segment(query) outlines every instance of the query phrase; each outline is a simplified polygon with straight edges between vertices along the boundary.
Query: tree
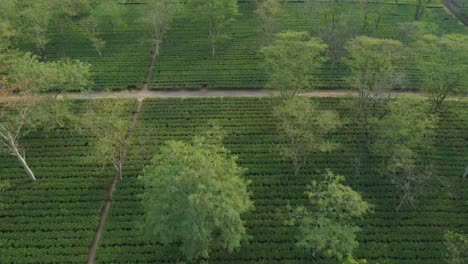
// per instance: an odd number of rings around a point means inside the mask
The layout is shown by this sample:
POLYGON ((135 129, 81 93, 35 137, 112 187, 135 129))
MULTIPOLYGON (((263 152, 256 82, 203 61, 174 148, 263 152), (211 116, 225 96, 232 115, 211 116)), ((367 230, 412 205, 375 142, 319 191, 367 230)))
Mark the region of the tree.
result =
POLYGON ((142 21, 147 25, 151 27, 152 37, 154 44, 154 52, 156 56, 159 56, 160 45, 170 25, 174 19, 177 13, 180 9, 179 1, 175 0, 150 0, 144 10, 142 17, 142 21))
POLYGON ((125 29, 127 26, 125 19, 127 14, 127 10, 122 4, 117 2, 114 0, 101 0, 94 8, 91 12, 91 16, 96 18, 100 23, 105 24, 111 24, 112 31, 115 35, 119 30, 125 29))
POLYGON ((284 97, 290 97, 295 95, 303 88, 310 88, 316 85, 318 72, 323 63, 327 60, 325 54, 327 45, 317 38, 311 38, 307 32, 284 32, 278 33, 272 45, 262 48, 261 51, 265 58, 265 71, 269 79, 268 86, 279 90, 284 97))
POLYGON ((335 257, 340 260, 350 254, 359 244, 356 240, 356 235, 361 229, 353 222, 371 211, 371 205, 364 201, 359 193, 347 186, 343 184, 345 177, 335 175, 328 169, 324 180, 320 182, 314 181, 307 186, 308 190, 305 194, 309 197, 310 207, 300 207, 296 208, 295 213, 299 217, 292 221, 292 223, 299 222, 299 230, 297 246, 312 250, 314 255, 318 253, 330 258, 335 257))
POLYGON ((321 39, 328 45, 328 52, 331 70, 335 69, 337 63, 345 53, 344 47, 346 42, 356 34, 356 22, 354 21, 355 17, 346 6, 346 2, 342 0, 337 0, 318 2, 314 0, 309 0, 309 2, 313 2, 312 7, 311 14, 315 13, 318 18, 318 23, 312 23, 312 31, 318 28, 321 39))
POLYGON ((463 234, 455 232, 449 231, 445 233, 444 238, 445 239, 444 243, 446 247, 446 251, 445 260, 448 264, 463 264, 467 262, 468 258, 468 236, 463 234))
POLYGON ((427 7, 432 1, 433 0, 417 0, 416 3, 415 13, 414 18, 415 20, 419 20, 424 14, 427 7))
POLYGON ((237 157, 233 156, 219 143, 209 142, 203 137, 195 137, 191 143, 176 141, 168 141, 161 146, 160 151, 152 160, 150 165, 146 166, 143 175, 139 177, 145 187, 145 191, 142 196, 142 200, 145 210, 143 232, 147 237, 165 245, 179 243, 181 251, 187 259, 191 260, 200 257, 208 257, 210 250, 217 248, 226 249, 230 252, 240 247, 241 241, 247 238, 246 230, 241 215, 253 209, 253 203, 250 199, 247 189, 248 183, 242 177, 245 170, 236 164, 237 157))
POLYGON ((36 108, 41 109, 38 105, 38 102, 32 98, 26 98, 24 97, 19 100, 13 100, 5 102, 2 102, 0 112, 0 140, 3 148, 0 148, 0 151, 13 155, 17 158, 24 170, 31 180, 35 181, 36 178, 26 161, 26 155, 19 145, 18 140, 37 129, 44 117, 42 111, 39 113, 36 108))
POLYGON ((375 1, 367 0, 359 0, 359 16, 362 20, 361 34, 366 35, 371 33, 371 30, 377 30, 380 24, 382 16, 385 12, 385 4, 386 6, 385 0, 379 0, 375 1))
POLYGON ((239 13, 237 0, 187 0, 187 9, 194 21, 200 21, 207 25, 212 49, 212 56, 214 57, 216 53, 216 46, 219 42, 228 37, 228 34, 224 30, 226 26, 233 22, 239 13))
POLYGON ((23 34, 28 38, 35 44, 40 54, 42 62, 47 60, 47 45, 50 41, 49 30, 49 26, 53 16, 53 9, 49 1, 43 0, 39 0, 37 1, 33 1, 23 9, 21 10, 19 15, 23 18, 20 25, 21 25, 23 34))
MULTIPOLYGON (((110 24, 114 35, 119 31, 126 28, 127 24, 125 20, 126 14, 126 10, 123 5, 112 0, 102 0, 95 4, 90 10, 89 14, 81 18, 79 22, 80 28, 84 35, 91 43, 95 49, 100 58, 102 55, 102 51, 107 43, 99 36, 103 33, 102 29, 106 26, 110 24)), ((85 1, 87 0, 80 0, 85 1)))
MULTIPOLYGON (((52 12, 52 19, 55 24, 59 28, 62 35, 64 34, 64 25, 71 24, 75 23, 84 17, 88 16, 91 11, 92 7, 91 0, 44 0, 48 2, 52 12)), ((43 0, 35 0, 38 1, 45 1, 43 0)))
POLYGON ((81 91, 85 90, 91 83, 89 70, 91 65, 78 61, 59 61, 44 63, 46 62, 39 62, 37 57, 27 53, 22 54, 18 52, 13 52, 15 55, 9 58, 9 60, 3 65, 6 65, 8 78, 16 87, 21 87, 21 89, 30 89, 36 92, 44 92, 57 91, 55 92, 81 91))
POLYGON ((123 158, 126 148, 130 145, 131 139, 127 134, 131 126, 131 114, 133 105, 130 101, 122 100, 104 99, 89 102, 85 113, 81 117, 79 123, 81 126, 80 132, 91 136, 94 149, 93 159, 97 161, 104 166, 111 164, 122 179, 123 158))
POLYGON ((397 64, 402 54, 403 48, 403 44, 396 40, 371 38, 366 36, 359 36, 349 42, 347 49, 349 53, 349 58, 345 60, 350 69, 352 74, 349 80, 352 87, 359 91, 359 98, 358 117, 363 111, 367 117, 367 107, 371 100, 380 101, 386 94, 388 97, 392 87, 387 79, 391 79, 398 75, 398 69, 397 64))
POLYGON ((450 94, 461 95, 468 93, 468 65, 466 62, 468 59, 468 36, 456 34, 452 34, 439 37, 432 35, 426 35, 414 43, 412 49, 414 53, 415 65, 421 77, 421 87, 425 92, 429 93, 433 106, 433 111, 438 111, 442 107, 445 100, 450 94))
POLYGON ((256 7, 254 11, 258 18, 260 22, 261 27, 261 31, 263 35, 264 43, 269 44, 272 39, 274 34, 278 29, 277 20, 282 11, 281 6, 281 0, 257 0, 256 7))
POLYGON ((312 152, 318 151, 323 152, 329 152, 336 148, 337 145, 327 140, 327 134, 335 129, 339 126, 340 122, 337 114, 332 111, 318 110, 318 105, 314 102, 305 97, 293 97, 284 101, 273 110, 273 115, 277 122, 277 125, 282 134, 281 137, 285 141, 281 146, 283 156, 292 162, 294 169, 294 175, 298 176, 300 169, 312 152))
POLYGON ((40 63, 36 57, 29 54, 21 54, 20 52, 3 49, 0 58, 0 92, 6 96, 15 96, 15 98, 6 99, 0 103, 0 149, 15 156, 21 164, 25 171, 32 180, 36 180, 35 175, 29 167, 26 161, 25 151, 21 148, 20 139, 35 131, 42 129, 51 129, 61 125, 62 120, 68 118, 66 109, 63 102, 53 99, 48 95, 44 95, 38 96, 37 93, 51 88, 68 87, 77 87, 88 83, 87 79, 88 75, 80 69, 65 63, 40 63))
MULTIPOLYGON (((35 181, 36 177, 26 161, 26 154, 25 150, 20 143, 20 139, 25 137, 33 132, 40 130, 52 129, 60 125, 61 119, 57 119, 65 116, 64 108, 59 106, 59 104, 65 104, 49 97, 38 97, 24 94, 19 97, 5 100, 0 104, 0 152, 4 152, 12 155, 16 157, 24 170, 31 180, 35 181), (56 112, 60 109, 63 112, 56 112)), ((12 93, 5 95, 14 95, 12 93)))
POLYGON ((402 98, 392 101, 388 105, 388 113, 381 119, 372 119, 371 124, 375 131, 375 141, 372 149, 374 153, 382 158, 384 162, 383 174, 389 176, 392 182, 396 187, 399 193, 399 205, 396 207, 397 211, 403 206, 414 205, 417 197, 423 190, 431 175, 430 165, 427 161, 423 159, 423 154, 431 153, 437 120, 436 116, 429 113, 429 105, 425 102, 407 98, 402 98))
POLYGON ((81 29, 87 39, 91 42, 99 57, 102 57, 102 51, 105 47, 106 43, 103 39, 99 37, 99 33, 98 29, 99 25, 99 22, 96 17, 92 16, 90 16, 80 21, 80 23, 81 29))

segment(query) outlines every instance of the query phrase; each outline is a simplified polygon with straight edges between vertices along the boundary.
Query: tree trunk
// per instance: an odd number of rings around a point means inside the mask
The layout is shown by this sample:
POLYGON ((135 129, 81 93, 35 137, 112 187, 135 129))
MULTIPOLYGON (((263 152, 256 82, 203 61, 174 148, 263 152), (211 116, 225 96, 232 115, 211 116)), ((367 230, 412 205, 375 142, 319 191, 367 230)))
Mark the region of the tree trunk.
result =
POLYGON ((39 49, 41 54, 41 58, 42 62, 46 62, 47 60, 46 52, 46 48, 44 47, 40 47, 39 49))
POLYGON ((99 57, 102 58, 102 53, 95 45, 95 49, 99 57))
POLYGON ((29 167, 25 159, 19 152, 17 148, 14 143, 15 142, 10 142, 11 148, 14 154, 20 162, 23 168, 32 181, 36 181, 36 179, 33 172, 32 171, 29 167))

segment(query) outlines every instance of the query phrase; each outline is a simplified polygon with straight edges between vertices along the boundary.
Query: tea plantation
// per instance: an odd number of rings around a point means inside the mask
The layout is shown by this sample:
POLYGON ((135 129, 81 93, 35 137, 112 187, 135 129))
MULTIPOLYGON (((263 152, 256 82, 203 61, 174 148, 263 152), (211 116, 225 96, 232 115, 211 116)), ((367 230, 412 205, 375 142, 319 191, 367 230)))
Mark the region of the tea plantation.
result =
MULTIPOLYGON (((217 46, 217 55, 212 57, 206 25, 194 22, 186 15, 192 11, 186 10, 175 19, 163 41, 160 56, 157 60, 148 87, 157 90, 198 89, 202 88, 217 89, 238 89, 265 88, 266 76, 262 68, 263 58, 259 51, 263 44, 260 31, 260 24, 254 13, 255 6, 252 1, 239 1, 239 17, 225 30, 230 38, 217 46)), ((95 90, 109 89, 118 90, 141 88, 151 59, 151 29, 144 25, 140 18, 141 11, 145 8, 145 4, 138 1, 129 1, 125 6, 127 13, 127 26, 113 33, 110 24, 106 24, 99 35, 106 43, 102 59, 80 31, 77 25, 67 24, 60 27, 53 23, 51 25, 51 40, 47 47, 47 55, 50 60, 69 58, 91 63, 91 72, 95 90)), ((382 19, 377 29, 371 28, 364 33, 355 33, 384 38, 401 39, 400 23, 413 21, 415 0, 405 0, 394 6, 394 1, 385 1, 382 19)), ((292 30, 299 31, 310 31, 312 36, 319 36, 319 28, 318 15, 311 16, 302 1, 286 1, 283 6, 281 15, 278 19, 278 27, 280 31, 292 30)), ((447 12, 439 2, 432 1, 421 21, 435 26, 437 34, 459 33, 468 34, 467 29, 453 16, 447 12)), ((324 88, 345 88, 349 87, 345 80, 349 73, 347 68, 340 63, 333 69, 327 64, 321 70, 317 86, 324 88)), ((409 59, 402 66, 408 76, 408 87, 419 88, 418 76, 409 59)), ((360 7, 358 2, 349 1, 345 9, 357 20, 352 22, 359 28, 360 7)), ((20 39, 16 45, 24 50, 35 51, 34 45, 26 39, 20 39)), ((370 9, 376 5, 371 3, 370 9)))
MULTIPOLYGON (((354 256, 367 259, 369 263, 443 263, 443 233, 448 230, 468 233, 468 187, 462 177, 468 152, 468 125, 467 102, 449 101, 450 110, 443 115, 437 129, 436 152, 427 155, 434 164, 433 172, 451 185, 434 182, 435 188, 425 193, 415 207, 394 211, 399 199, 394 186, 379 173, 380 162, 365 149, 364 132, 350 122, 338 130, 331 138, 341 144, 338 149, 328 154, 316 154, 309 160, 299 176, 294 178, 291 165, 280 157, 277 147, 281 140, 271 115, 272 107, 280 101, 276 98, 203 98, 199 99, 153 99, 145 100, 133 135, 136 143, 131 148, 124 167, 123 178, 115 192, 111 210, 97 254, 96 263, 181 263, 177 246, 167 247, 143 239, 138 229, 143 213, 140 197, 143 188, 137 178, 163 142, 170 139, 187 140, 207 129, 209 120, 216 120, 226 131, 225 146, 239 157, 239 164, 248 170, 246 178, 253 182, 249 187, 256 209, 245 217, 248 234, 252 237, 249 243, 242 244, 240 250, 230 254, 223 251, 215 251, 210 254, 209 263, 335 263, 335 261, 316 256, 295 246, 296 227, 286 225, 277 212, 288 205, 306 205, 305 187, 312 179, 318 179, 327 167, 346 177, 346 183, 361 194, 366 201, 374 204, 374 212, 359 221, 362 231, 358 237, 360 245, 354 256)), ((0 173, 2 181, 0 196, 0 263, 83 263, 99 217, 99 211, 104 201, 106 189, 113 175, 110 169, 101 170, 92 160, 86 159, 90 152, 89 139, 66 129, 50 133, 37 133, 27 138, 28 159, 38 178, 37 182, 31 183, 20 169, 13 157, 0 156, 0 173)), ((336 109, 344 120, 351 119, 350 98, 322 98, 317 100, 321 109, 336 109)))

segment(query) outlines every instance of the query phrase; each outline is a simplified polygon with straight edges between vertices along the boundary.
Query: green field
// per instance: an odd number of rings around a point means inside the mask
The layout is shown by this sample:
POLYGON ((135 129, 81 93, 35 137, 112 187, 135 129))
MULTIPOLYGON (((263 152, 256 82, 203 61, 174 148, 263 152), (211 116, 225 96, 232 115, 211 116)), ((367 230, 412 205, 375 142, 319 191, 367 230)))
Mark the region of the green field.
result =
MULTIPOLYGON (((329 168, 347 177, 346 183, 361 194, 365 200, 375 205, 374 213, 367 216, 359 223, 363 230, 358 237, 360 245, 354 255, 374 263, 389 259, 393 263, 442 263, 443 250, 442 237, 446 229, 468 233, 468 187, 461 177, 465 167, 468 154, 468 118, 466 102, 448 102, 453 108, 444 115, 437 131, 436 151, 428 157, 434 162, 434 174, 452 180, 453 188, 445 189, 438 185, 436 191, 427 192, 415 208, 394 211, 398 198, 389 180, 378 173, 378 161, 365 150, 363 132, 351 125, 344 126, 333 135, 333 139, 341 144, 340 148, 329 154, 316 154, 309 160, 300 177, 294 178, 290 165, 279 157, 277 146, 280 140, 270 111, 279 101, 275 98, 215 98, 211 99, 161 99, 145 100, 134 135, 141 148, 130 148, 122 179, 118 186, 97 256, 97 263, 177 263, 177 248, 162 246, 142 239, 136 227, 143 213, 139 197, 143 190, 136 178, 163 142, 169 139, 187 140, 206 129, 209 120, 218 120, 227 133, 225 146, 239 157, 239 164, 249 170, 245 177, 253 181, 249 187, 256 209, 246 217, 246 224, 252 239, 249 244, 243 244, 239 252, 231 254, 215 251, 210 256, 210 263, 334 263, 298 249, 294 246, 296 229, 285 225, 276 212, 288 204, 294 205, 306 204, 305 187, 312 179, 318 179, 325 168, 329 168)), ((0 173, 2 182, 9 184, 0 195, 0 263, 83 263, 97 223, 99 214, 112 173, 108 169, 96 175, 97 164, 83 158, 90 154, 89 139, 67 130, 54 133, 37 133, 26 139, 29 163, 39 178, 36 183, 30 183, 13 157, 0 156, 0 173)), ((318 100, 321 109, 336 109, 344 120, 352 115, 348 103, 353 99, 323 98, 318 100)))
MULTIPOLYGON (((267 80, 262 68, 263 58, 259 52, 262 42, 259 30, 259 22, 253 13, 254 5, 248 2, 240 2, 239 7, 241 15, 237 19, 227 30, 232 38, 219 45, 216 58, 212 58, 206 28, 202 24, 194 23, 184 16, 179 16, 174 22, 166 36, 149 85, 149 89, 240 89, 263 88, 267 80)), ((57 26, 52 25, 52 40, 48 47, 48 57, 53 60, 64 57, 81 60, 91 63, 95 90, 106 89, 120 90, 124 89, 141 88, 150 60, 151 44, 149 40, 149 30, 139 20, 138 11, 144 8, 143 4, 125 5, 128 11, 127 18, 129 27, 116 34, 111 33, 110 25, 101 36, 108 43, 103 52, 103 57, 99 58, 89 42, 84 39, 75 26, 62 28, 63 34, 57 26)), ((394 1, 389 0, 385 6, 384 16, 378 29, 366 33, 370 36, 400 39, 398 23, 413 21, 414 0, 401 1, 398 6, 393 5, 394 1)), ((317 21, 307 22, 307 14, 303 3, 293 1, 284 5, 283 13, 279 20, 280 30, 311 30, 313 36, 317 35, 317 21)), ((468 34, 466 29, 436 1, 428 9, 422 21, 437 24, 439 34, 458 32, 468 34)), ((324 88, 348 87, 344 80, 348 73, 347 68, 340 64, 333 71, 327 64, 318 74, 320 81, 318 86, 324 88)), ((404 66, 408 76, 408 87, 418 87, 417 77, 418 73, 406 62, 404 66)), ((354 13, 353 17, 359 17, 357 3, 349 3, 349 12, 354 13)), ((18 46, 29 51, 35 49, 23 39, 18 46)))

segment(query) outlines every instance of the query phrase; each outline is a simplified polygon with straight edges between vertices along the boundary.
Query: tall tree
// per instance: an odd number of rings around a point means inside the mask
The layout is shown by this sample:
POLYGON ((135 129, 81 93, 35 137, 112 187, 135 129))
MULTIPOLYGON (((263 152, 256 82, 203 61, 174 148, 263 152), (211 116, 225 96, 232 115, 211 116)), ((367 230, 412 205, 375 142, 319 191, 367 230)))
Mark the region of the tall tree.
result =
POLYGON ((22 21, 19 21, 23 35, 34 43, 39 52, 42 61, 47 61, 47 45, 50 41, 50 34, 49 30, 50 26, 53 16, 53 9, 49 1, 43 0, 39 0, 37 1, 32 1, 21 10, 19 15, 23 18, 22 21))
POLYGON ((468 60, 468 36, 456 34, 452 34, 439 37, 432 35, 425 35, 420 40, 416 41, 412 47, 414 54, 415 65, 418 70, 421 77, 421 87, 425 92, 429 93, 433 106, 433 111, 438 111, 442 107, 445 100, 450 94, 459 95, 463 95, 468 93, 468 64, 466 63, 468 60))
POLYGON ((126 28, 127 26, 126 18, 127 14, 127 10, 124 5, 113 0, 101 0, 94 8, 91 12, 91 16, 97 18, 101 23, 105 24, 110 25, 113 33, 115 34, 120 31, 126 28))
POLYGON ((97 18, 92 15, 90 15, 90 16, 80 21, 80 27, 85 37, 89 40, 96 51, 99 57, 102 57, 102 51, 105 47, 106 43, 99 35, 100 31, 99 30, 100 23, 97 18))
POLYGON ((326 53, 327 45, 317 38, 311 38, 309 34, 305 32, 284 32, 278 33, 272 45, 264 47, 261 50, 265 58, 265 69, 269 80, 267 85, 272 88, 279 90, 282 96, 289 97, 296 95, 300 89, 307 88, 311 88, 317 85, 318 73, 322 65, 326 60, 326 53))
MULTIPOLYGON (((104 31, 110 26, 114 35, 123 30, 127 27, 126 16, 126 9, 123 5, 112 0, 101 0, 93 5, 88 14, 82 17, 79 22, 80 28, 85 37, 89 40, 99 56, 102 57, 102 52, 105 47, 106 43, 101 36, 108 32, 104 31)), ((85 1, 87 0, 80 0, 85 1)))
POLYGON ((246 230, 241 215, 253 209, 253 203, 250 199, 247 187, 248 183, 242 177, 245 170, 236 164, 237 157, 231 155, 220 143, 207 141, 204 137, 195 137, 191 143, 176 141, 168 141, 161 146, 159 154, 155 156, 139 178, 145 186, 145 191, 142 196, 142 200, 145 211, 143 229, 144 234, 149 238, 164 244, 180 243, 180 250, 187 259, 191 260, 200 257, 207 257, 212 249, 226 249, 230 252, 240 247, 241 241, 247 238, 246 230))
POLYGON ((271 42, 274 35, 278 30, 279 25, 277 20, 282 11, 281 0, 256 0, 256 8, 254 11, 260 22, 264 43, 267 44, 271 42))
POLYGON ((358 117, 363 113, 367 117, 367 108, 371 100, 381 100, 384 96, 388 96, 392 88, 392 82, 388 81, 398 75, 398 61, 400 60, 402 53, 404 47, 402 43, 396 40, 371 38, 366 36, 359 36, 348 43, 347 49, 349 53, 349 57, 345 61, 351 70, 352 75, 349 79, 351 86, 355 89, 359 91, 359 98, 358 117))
POLYGON ((429 113, 429 105, 425 102, 407 98, 402 98, 392 101, 388 105, 388 113, 381 119, 373 119, 371 123, 375 131, 375 141, 372 149, 375 154, 383 159, 384 165, 383 174, 388 176, 399 192, 399 202, 396 208, 398 211, 401 207, 414 205, 415 201, 430 179, 431 173, 429 161, 424 159, 424 154, 431 153, 433 144, 433 139, 437 120, 436 116, 429 113))
POLYGON ((345 177, 333 174, 329 169, 324 176, 324 180, 320 182, 314 181, 307 187, 306 195, 309 197, 310 206, 306 207, 298 207, 293 211, 294 217, 289 224, 299 222, 299 229, 297 246, 313 251, 313 256, 317 253, 327 257, 333 257, 341 260, 352 253, 357 246, 356 235, 360 230, 355 221, 371 211, 371 205, 362 199, 361 195, 348 186, 344 185, 345 177))
POLYGON ((433 0, 416 0, 416 4, 414 18, 415 20, 419 20, 424 14, 427 7, 432 1, 433 0))
POLYGON ((238 4, 237 0, 187 0, 187 10, 194 21, 202 21, 207 27, 211 44, 212 52, 212 56, 214 57, 216 53, 216 47, 219 42, 229 37, 229 36, 225 30, 226 26, 233 22, 239 14, 238 9, 238 4))
POLYGON ((332 111, 318 110, 318 105, 313 101, 305 97, 292 97, 284 101, 274 109, 273 114, 277 122, 277 126, 281 132, 281 138, 285 141, 281 146, 282 154, 286 159, 291 161, 294 169, 295 176, 298 176, 301 167, 312 153, 317 151, 326 152, 333 150, 337 145, 327 140, 327 134, 335 129, 339 126, 340 122, 337 114, 332 111))
POLYGON ((359 7, 359 16, 361 20, 361 24, 360 33, 364 35, 367 35, 376 31, 380 25, 381 19, 385 11, 385 0, 379 0, 375 1, 371 0, 358 0, 359 7))
POLYGON ((26 161, 25 151, 21 149, 20 139, 37 130, 42 129, 49 129, 61 124, 61 120, 67 118, 66 108, 60 106, 65 103, 52 99, 49 95, 37 96, 38 92, 67 87, 78 87, 88 84, 88 67, 83 64, 83 68, 65 63, 40 63, 36 57, 29 54, 21 54, 20 52, 3 49, 0 58, 0 91, 3 96, 13 96, 16 98, 10 98, 6 97, 0 104, 0 144, 3 148, 0 149, 15 156, 21 164, 27 174, 32 180, 36 180, 36 178, 26 161), (5 53, 11 54, 8 57, 5 53))
POLYGON ((87 135, 91 135, 92 142, 91 143, 94 147, 93 159, 97 161, 104 166, 111 164, 122 179, 122 170, 124 158, 124 154, 131 141, 131 137, 127 136, 132 123, 131 116, 133 105, 131 101, 123 100, 105 99, 92 101, 88 103, 86 112, 81 116, 79 124, 82 126, 81 132, 87 135))
POLYGON ((318 17, 318 23, 314 23, 311 29, 314 30, 318 29, 321 38, 328 46, 328 52, 331 70, 335 69, 337 63, 345 53, 344 47, 346 42, 355 35, 357 31, 356 26, 355 15, 351 13, 346 5, 347 1, 339 0, 325 1, 318 3, 314 0, 308 0, 315 3, 316 3, 311 11, 311 13, 318 17))
POLYGON ((152 0, 147 2, 147 6, 145 6, 142 17, 142 21, 151 28, 153 44, 154 44, 154 52, 156 56, 159 56, 160 45, 166 33, 180 8, 180 4, 178 0, 152 0))
POLYGON ((27 135, 38 128, 39 124, 43 122, 46 118, 43 111, 37 111, 42 109, 39 105, 39 100, 33 97, 21 97, 20 99, 7 101, 1 103, 0 114, 0 142, 3 144, 0 150, 15 156, 30 179, 35 182, 36 178, 26 161, 25 151, 20 148, 19 139, 27 135))
POLYGON ((65 25, 71 25, 77 22, 84 17, 88 16, 91 11, 92 7, 92 0, 37 0, 40 1, 48 1, 52 12, 52 21, 59 29, 62 35, 64 35, 64 29, 65 25))

